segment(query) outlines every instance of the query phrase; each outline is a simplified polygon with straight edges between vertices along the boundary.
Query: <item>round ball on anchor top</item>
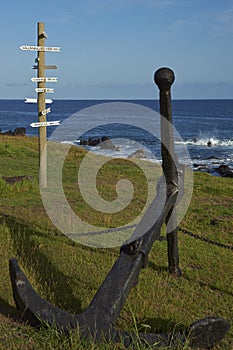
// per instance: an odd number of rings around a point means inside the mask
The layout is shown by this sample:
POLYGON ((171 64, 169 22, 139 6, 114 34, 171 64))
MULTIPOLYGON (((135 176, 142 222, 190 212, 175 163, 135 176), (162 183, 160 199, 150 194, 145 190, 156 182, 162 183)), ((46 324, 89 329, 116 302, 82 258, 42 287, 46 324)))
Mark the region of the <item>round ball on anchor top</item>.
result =
POLYGON ((169 90, 175 79, 175 77, 174 73, 171 69, 166 67, 163 67, 159 69, 154 73, 154 81, 157 85, 161 91, 164 91, 169 90))

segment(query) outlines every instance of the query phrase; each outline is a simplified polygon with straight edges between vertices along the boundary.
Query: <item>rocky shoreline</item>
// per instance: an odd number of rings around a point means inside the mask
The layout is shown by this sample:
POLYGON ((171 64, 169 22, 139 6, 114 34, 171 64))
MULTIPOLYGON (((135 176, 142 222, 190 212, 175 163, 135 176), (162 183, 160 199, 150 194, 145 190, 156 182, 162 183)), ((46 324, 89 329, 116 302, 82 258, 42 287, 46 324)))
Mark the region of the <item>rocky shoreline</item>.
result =
MULTIPOLYGON (((214 176, 233 178, 233 168, 225 164, 219 164, 216 157, 216 161, 212 166, 209 162, 197 163, 193 162, 193 172, 205 172, 210 174, 214 176)), ((119 151, 118 147, 113 144, 111 140, 108 136, 104 136, 99 138, 80 139, 77 143, 81 146, 88 146, 93 147, 97 146, 103 149, 106 149, 114 151, 119 151)), ((0 135, 15 136, 26 136, 26 129, 22 127, 17 127, 14 131, 8 130, 10 131, 2 132, 0 128, 0 135)), ((141 150, 136 150, 133 154, 128 156, 128 159, 133 158, 145 158, 145 153, 141 150)), ((210 160, 207 157, 206 161, 210 160)))
POLYGON ((0 130, 0 135, 15 136, 25 136, 26 134, 26 129, 23 127, 16 127, 14 131, 10 130, 5 132, 2 132, 1 128, 0 130))
POLYGON ((104 136, 100 138, 90 138, 86 140, 80 139, 78 143, 79 143, 79 145, 89 146, 93 147, 97 146, 103 149, 107 149, 115 151, 117 151, 119 150, 112 142, 108 136, 104 136))
MULTIPOLYGON (((193 171, 205 172, 210 174, 214 176, 226 177, 233 178, 233 169, 227 165, 225 164, 219 164, 217 157, 216 159, 215 166, 211 166, 209 162, 203 163, 193 163, 193 171)), ((79 145, 84 146, 96 147, 97 146, 103 149, 107 149, 115 151, 118 151, 118 149, 112 142, 108 136, 103 136, 102 138, 98 138, 80 139, 78 143, 79 145)), ((144 151, 139 149, 140 150, 137 150, 132 154, 127 157, 128 159, 135 158, 145 158, 145 154, 144 151)), ((209 158, 205 159, 209 161, 209 158)))
POLYGON ((224 177, 233 178, 233 169, 228 166, 229 165, 222 164, 217 167, 210 167, 209 164, 195 164, 194 162, 193 167, 193 169, 194 171, 205 172, 210 174, 216 176, 224 177))

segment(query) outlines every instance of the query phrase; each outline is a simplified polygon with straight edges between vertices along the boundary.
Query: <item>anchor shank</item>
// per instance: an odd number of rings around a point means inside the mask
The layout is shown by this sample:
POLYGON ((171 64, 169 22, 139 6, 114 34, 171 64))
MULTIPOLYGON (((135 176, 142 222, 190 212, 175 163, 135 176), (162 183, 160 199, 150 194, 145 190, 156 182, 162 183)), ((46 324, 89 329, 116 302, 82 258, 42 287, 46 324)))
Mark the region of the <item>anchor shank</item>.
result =
MULTIPOLYGON (((104 310, 104 316, 108 324, 109 321, 109 325, 113 325, 116 321, 119 314, 125 303, 127 297, 132 288, 134 287, 137 282, 139 274, 143 266, 143 257, 141 253, 136 256, 128 255, 122 252, 118 258, 102 284, 96 294, 90 306, 94 312, 100 314, 98 311, 99 309, 104 310)), ((100 318, 98 322, 103 322, 100 318)))
MULTIPOLYGON (((124 304, 126 299, 132 288, 136 285, 141 269, 144 267, 145 261, 154 242, 159 237, 162 224, 164 223, 169 211, 174 204, 176 200, 178 192, 175 192, 167 201, 159 218, 149 230, 142 236, 139 249, 137 253, 133 255, 125 254, 123 250, 97 292, 90 306, 95 313, 105 317, 106 321, 113 325, 116 321, 124 304), (104 314, 99 313, 99 309, 104 310, 104 314)), ((104 322, 101 318, 98 322, 104 322)), ((153 202, 151 206, 153 209, 153 202)))
MULTIPOLYGON (((154 80, 160 91, 160 104, 161 126, 161 142, 162 164, 163 171, 166 179, 167 189, 167 196, 171 192, 178 188, 178 164, 174 149, 174 140, 172 120, 171 86, 175 79, 174 72, 168 68, 164 67, 157 70, 154 75, 154 80)), ((178 246, 177 243, 176 213, 175 208, 169 212, 166 220, 167 230, 167 237, 168 253, 169 271, 172 276, 180 276, 181 272, 179 268, 178 246)))

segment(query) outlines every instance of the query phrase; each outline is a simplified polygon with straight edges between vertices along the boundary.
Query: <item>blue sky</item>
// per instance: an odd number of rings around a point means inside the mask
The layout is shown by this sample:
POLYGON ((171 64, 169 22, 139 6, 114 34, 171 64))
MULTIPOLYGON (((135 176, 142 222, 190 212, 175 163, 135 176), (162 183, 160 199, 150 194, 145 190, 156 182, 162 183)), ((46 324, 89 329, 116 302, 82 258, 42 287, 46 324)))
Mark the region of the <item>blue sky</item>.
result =
POLYGON ((31 77, 36 76, 36 71, 31 68, 38 53, 19 50, 20 45, 37 45, 37 22, 44 22, 47 35, 46 46, 61 46, 61 53, 46 53, 46 64, 57 64, 60 69, 47 71, 47 76, 58 76, 58 83, 52 84, 56 92, 46 97, 69 99, 134 99, 158 98, 158 92, 153 82, 153 74, 159 67, 168 66, 174 70, 176 78, 172 91, 173 98, 179 99, 194 98, 233 98, 233 0, 66 0, 41 0, 36 3, 28 0, 15 1, 9 0, 1 3, 1 63, 0 98, 15 98, 36 97, 35 84, 30 81, 31 77))

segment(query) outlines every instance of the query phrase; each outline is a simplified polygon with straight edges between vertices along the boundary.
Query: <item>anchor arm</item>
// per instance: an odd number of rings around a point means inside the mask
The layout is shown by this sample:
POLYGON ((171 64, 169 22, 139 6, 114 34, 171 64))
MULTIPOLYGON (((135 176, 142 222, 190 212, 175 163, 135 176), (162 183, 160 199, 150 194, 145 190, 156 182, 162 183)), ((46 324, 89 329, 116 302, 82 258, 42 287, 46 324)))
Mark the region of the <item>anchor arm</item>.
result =
POLYGON ((42 322, 52 325, 56 326, 58 330, 66 331, 70 328, 75 328, 76 324, 76 319, 73 315, 58 308, 52 305, 40 297, 38 293, 34 290, 29 281, 19 266, 17 260, 14 258, 9 260, 9 268, 12 287, 13 295, 17 308, 22 311, 22 319, 28 321, 31 325, 35 327, 39 327, 42 322))

